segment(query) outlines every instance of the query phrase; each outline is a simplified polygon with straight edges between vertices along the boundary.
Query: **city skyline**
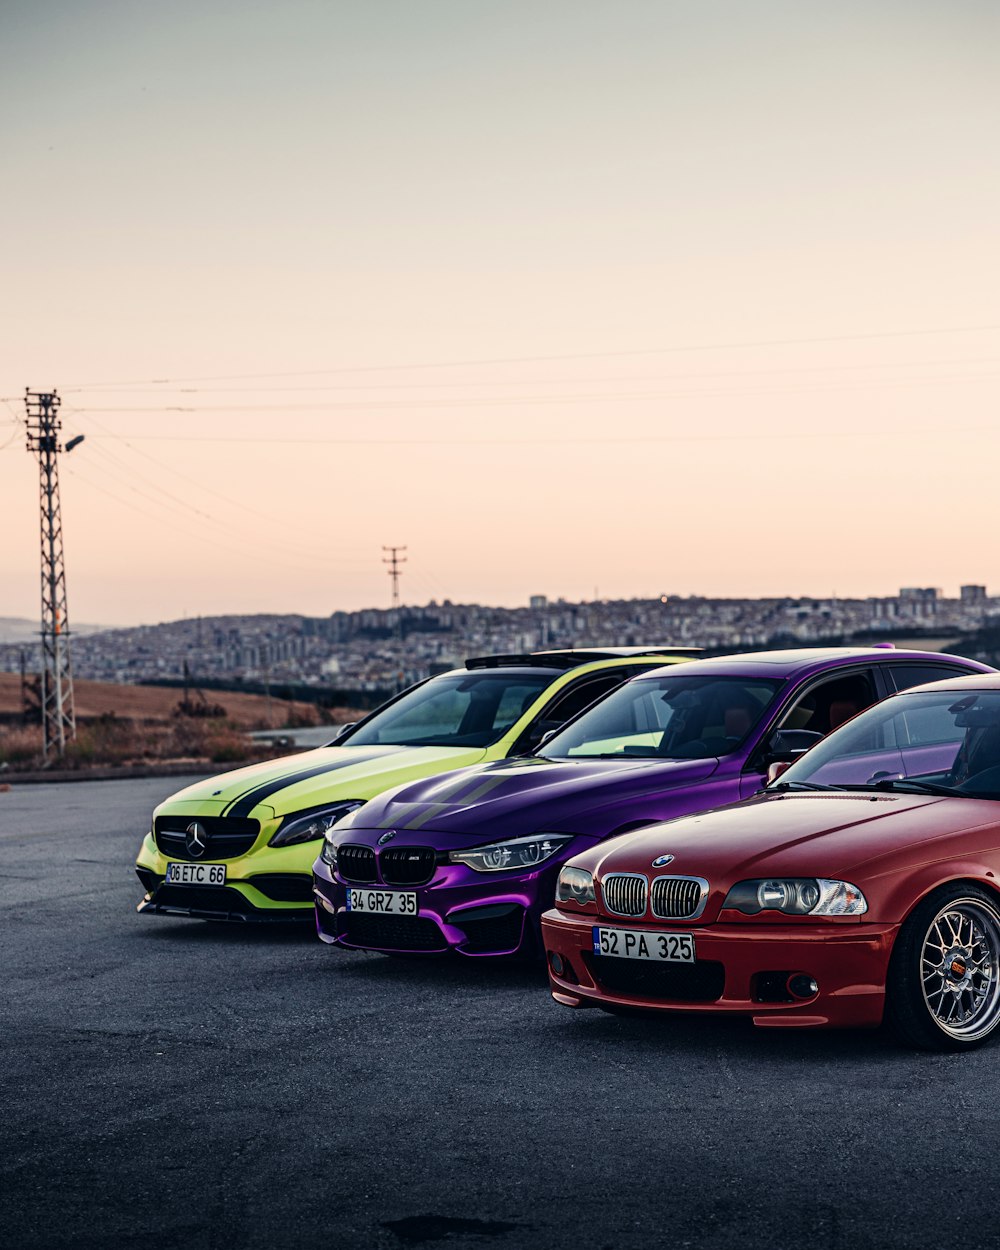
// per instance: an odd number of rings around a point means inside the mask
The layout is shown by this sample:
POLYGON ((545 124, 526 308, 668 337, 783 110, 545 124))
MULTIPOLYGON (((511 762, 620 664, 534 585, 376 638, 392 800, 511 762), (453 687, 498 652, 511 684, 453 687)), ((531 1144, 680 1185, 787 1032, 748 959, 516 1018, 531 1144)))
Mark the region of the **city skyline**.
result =
POLYGON ((572 601, 679 593, 711 597, 881 595, 898 586, 993 582, 993 464, 1000 449, 1000 290, 995 233, 1000 187, 991 123, 1000 105, 999 11, 974 1, 838 5, 637 0, 617 9, 594 0, 478 6, 447 0, 419 4, 177 4, 166 9, 11 0, 1 21, 10 63, 0 90, 0 126, 13 192, 0 210, 9 248, 8 299, 0 310, 0 614, 33 618, 38 610, 38 481, 20 429, 24 389, 59 391, 66 434, 86 439, 60 466, 70 620, 133 623, 199 614, 295 610, 317 615, 390 602, 382 546, 407 545, 403 600, 520 604, 538 592, 572 601))

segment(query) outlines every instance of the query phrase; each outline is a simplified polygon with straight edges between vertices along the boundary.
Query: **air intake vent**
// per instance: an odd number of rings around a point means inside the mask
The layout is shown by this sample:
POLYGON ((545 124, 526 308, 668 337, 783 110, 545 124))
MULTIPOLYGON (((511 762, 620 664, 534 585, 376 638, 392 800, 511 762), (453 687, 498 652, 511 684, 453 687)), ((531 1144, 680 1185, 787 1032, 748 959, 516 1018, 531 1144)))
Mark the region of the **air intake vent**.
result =
POLYGON ((645 915, 647 896, 647 880, 645 876, 637 874, 611 874, 603 879, 601 885, 606 911, 618 915, 637 917, 645 915))

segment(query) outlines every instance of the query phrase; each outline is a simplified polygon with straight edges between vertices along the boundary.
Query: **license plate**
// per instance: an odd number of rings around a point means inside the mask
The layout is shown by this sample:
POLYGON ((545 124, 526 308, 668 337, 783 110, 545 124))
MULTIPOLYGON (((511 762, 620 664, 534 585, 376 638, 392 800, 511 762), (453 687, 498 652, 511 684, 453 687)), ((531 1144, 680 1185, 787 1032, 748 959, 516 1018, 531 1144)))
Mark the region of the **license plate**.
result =
POLYGON ((595 955, 646 960, 656 962, 696 962, 694 935, 687 933, 677 934, 593 926, 593 951, 595 955))
POLYGON ((413 892, 405 892, 368 889, 352 889, 347 890, 347 911, 358 912, 414 916, 418 914, 417 894, 413 892))
POLYGON ((203 863, 196 864, 171 862, 167 867, 165 880, 166 884, 175 884, 217 886, 224 885, 226 881, 226 865, 203 863))

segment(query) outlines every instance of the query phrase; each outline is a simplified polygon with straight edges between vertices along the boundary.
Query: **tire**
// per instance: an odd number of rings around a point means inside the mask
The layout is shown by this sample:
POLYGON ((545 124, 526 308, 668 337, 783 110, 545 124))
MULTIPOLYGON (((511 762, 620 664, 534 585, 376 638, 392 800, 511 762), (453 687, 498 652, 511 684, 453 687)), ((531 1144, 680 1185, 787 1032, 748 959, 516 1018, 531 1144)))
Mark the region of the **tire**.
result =
POLYGON ((886 1019, 902 1042, 917 1049, 936 1051, 962 1051, 974 1049, 987 1040, 1000 1023, 1000 906, 995 896, 979 886, 957 883, 938 889, 921 902, 902 925, 893 950, 887 981, 886 1019))

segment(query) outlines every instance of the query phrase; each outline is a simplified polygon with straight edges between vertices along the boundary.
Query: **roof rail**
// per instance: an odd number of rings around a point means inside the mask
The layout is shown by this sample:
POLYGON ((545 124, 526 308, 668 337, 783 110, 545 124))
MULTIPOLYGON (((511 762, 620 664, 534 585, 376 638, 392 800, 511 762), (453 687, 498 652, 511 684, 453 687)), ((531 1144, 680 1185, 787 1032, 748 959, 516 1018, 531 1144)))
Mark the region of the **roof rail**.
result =
POLYGON ((550 657, 532 653, 511 653, 506 654, 472 657, 464 660, 464 668, 471 670, 517 666, 526 667, 567 668, 577 666, 581 661, 576 660, 568 661, 560 653, 555 653, 550 657))
POLYGON ((643 647, 569 648, 527 653, 513 653, 467 658, 463 664, 469 670, 515 666, 561 668, 567 669, 604 660, 639 658, 648 656, 693 655, 701 654, 702 649, 694 647, 653 646, 643 647))

